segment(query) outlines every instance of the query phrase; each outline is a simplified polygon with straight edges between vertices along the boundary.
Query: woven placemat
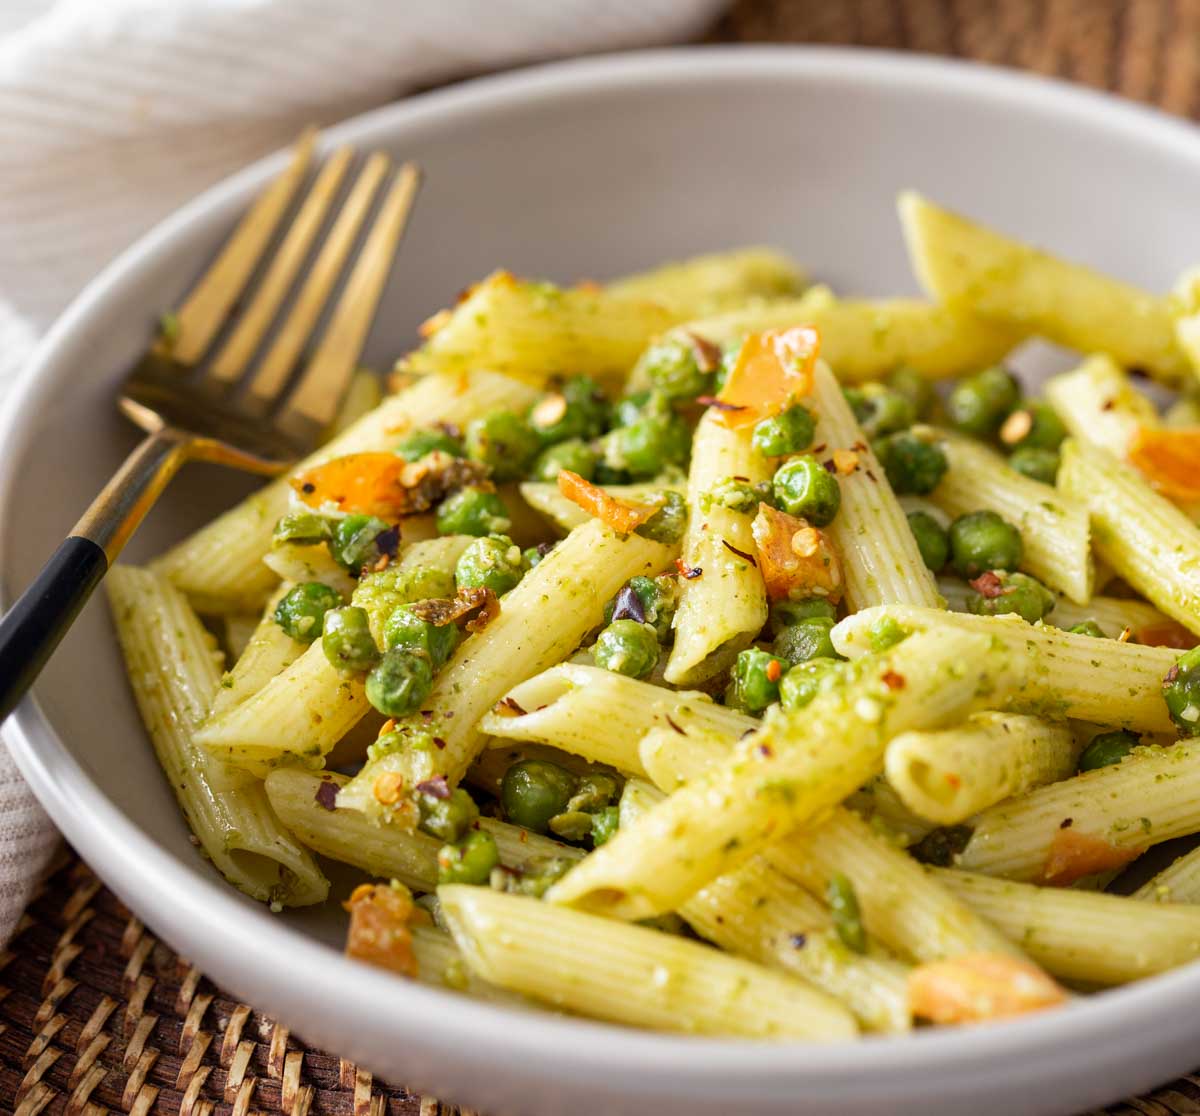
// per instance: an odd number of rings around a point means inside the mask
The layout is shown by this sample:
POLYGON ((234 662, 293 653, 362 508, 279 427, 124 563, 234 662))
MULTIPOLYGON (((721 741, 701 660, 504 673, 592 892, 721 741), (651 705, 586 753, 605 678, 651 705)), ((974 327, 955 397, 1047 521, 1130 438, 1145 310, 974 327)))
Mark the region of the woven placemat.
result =
MULTIPOLYGON (((0 953, 0 1113, 96 1116, 106 1112, 151 1116, 248 1116, 253 1112, 295 1116, 476 1116, 470 1112, 385 1084, 349 1062, 305 1046, 279 1024, 224 994, 152 935, 78 859, 68 853, 30 906, 8 950, 0 953)), ((908 49, 973 58, 1068 78, 1190 116, 1200 113, 1200 0, 739 0, 710 33, 707 41, 816 42, 908 49)), ((1106 1116, 1200 1116, 1200 1076, 1190 1076, 1108 1110, 1106 1116)))

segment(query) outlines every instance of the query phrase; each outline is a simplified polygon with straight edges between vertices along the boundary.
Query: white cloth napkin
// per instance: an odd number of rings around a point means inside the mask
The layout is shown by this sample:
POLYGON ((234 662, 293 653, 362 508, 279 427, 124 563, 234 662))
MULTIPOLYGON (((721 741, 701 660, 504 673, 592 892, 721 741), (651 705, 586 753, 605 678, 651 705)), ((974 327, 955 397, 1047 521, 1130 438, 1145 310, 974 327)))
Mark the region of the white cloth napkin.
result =
MULTIPOLYGON (((40 333, 107 260, 180 204, 240 166, 291 141, 307 123, 327 124, 426 84, 525 62, 586 52, 682 41, 703 31, 723 5, 723 0, 1 0, 0 5, 0 393, 9 387, 40 333)), ((0 944, 6 942, 57 840, 53 828, 16 771, 6 750, 0 748, 0 944)))

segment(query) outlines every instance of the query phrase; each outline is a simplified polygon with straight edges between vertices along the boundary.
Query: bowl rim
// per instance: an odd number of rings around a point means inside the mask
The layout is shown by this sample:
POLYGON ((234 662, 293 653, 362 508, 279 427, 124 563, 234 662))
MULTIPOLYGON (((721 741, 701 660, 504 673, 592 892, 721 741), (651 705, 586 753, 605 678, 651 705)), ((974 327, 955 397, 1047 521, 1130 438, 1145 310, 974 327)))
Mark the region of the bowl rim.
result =
MULTIPOLYGON (((1046 1050, 1124 1039, 1193 1004, 1200 989, 1200 964, 1138 982, 1051 1013, 976 1030, 937 1031, 851 1043, 778 1045, 654 1033, 538 1012, 512 1010, 406 982, 401 996, 380 995, 380 983, 401 980, 344 958, 338 951, 274 921, 265 911, 248 911, 229 886, 169 852, 112 803, 76 761, 30 695, 3 726, 2 735, 27 781, 61 830, 104 880, 152 926, 187 923, 218 946, 192 958, 221 982, 245 982, 225 974, 221 957, 235 955, 273 985, 302 971, 308 1001, 398 1036, 419 1029, 426 1046, 456 1051, 459 1058, 500 1067, 522 1057, 535 1065, 552 1053, 560 1080, 573 1073, 594 1082, 611 1082, 613 1072, 691 1080, 697 1091, 759 1093, 783 1085, 891 1074, 947 1073, 953 1062, 1030 1067, 1046 1050)), ((705 83, 800 76, 837 85, 929 90, 1073 118, 1170 149, 1175 158, 1191 158, 1200 176, 1200 131, 1153 109, 1060 81, 971 62, 878 50, 795 46, 710 46, 623 52, 541 65, 474 79, 373 110, 323 131, 322 143, 365 143, 464 115, 507 113, 556 94, 593 95, 627 87, 684 86, 702 76, 705 83)), ((141 270, 162 260, 195 222, 230 221, 288 156, 279 151, 228 177, 177 210, 112 261, 71 303, 41 341, 0 412, 0 544, 6 541, 18 465, 35 431, 25 417, 40 412, 61 378, 74 332, 103 315, 141 270)))

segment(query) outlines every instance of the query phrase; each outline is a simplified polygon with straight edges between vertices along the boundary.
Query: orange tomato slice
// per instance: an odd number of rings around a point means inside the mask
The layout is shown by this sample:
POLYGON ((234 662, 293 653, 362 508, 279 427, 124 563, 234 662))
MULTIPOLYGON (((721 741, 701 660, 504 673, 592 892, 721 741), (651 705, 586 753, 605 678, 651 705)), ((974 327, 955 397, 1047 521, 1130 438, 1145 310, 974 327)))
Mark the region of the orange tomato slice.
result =
POLYGON ((1128 458, 1131 464, 1138 468, 1152 485, 1169 499, 1183 504, 1200 503, 1200 428, 1162 429, 1139 426, 1130 444, 1128 458))
POLYGON ((1057 830, 1051 843, 1042 873, 1042 883, 1053 886, 1066 886, 1088 875, 1120 868, 1136 858, 1143 850, 1139 848, 1120 848, 1101 838, 1077 831, 1071 828, 1057 830))
POLYGON ((1031 962, 1007 955, 980 952, 922 964, 913 969, 908 980, 909 1003, 914 1016, 943 1024, 962 1024, 1014 1016, 1059 1005, 1067 1001, 1066 993, 1056 982, 1031 962))
POLYGON ((813 326, 799 326, 784 330, 771 330, 748 336, 742 346, 736 363, 717 397, 716 406, 720 423, 730 428, 739 428, 754 424, 783 410, 796 398, 808 395, 812 390, 813 370, 819 350, 819 334, 813 326))
POLYGON ((589 514, 599 519, 619 534, 629 534, 651 518, 660 509, 630 503, 610 495, 602 488, 591 483, 578 474, 568 470, 559 471, 557 482, 560 493, 589 514))

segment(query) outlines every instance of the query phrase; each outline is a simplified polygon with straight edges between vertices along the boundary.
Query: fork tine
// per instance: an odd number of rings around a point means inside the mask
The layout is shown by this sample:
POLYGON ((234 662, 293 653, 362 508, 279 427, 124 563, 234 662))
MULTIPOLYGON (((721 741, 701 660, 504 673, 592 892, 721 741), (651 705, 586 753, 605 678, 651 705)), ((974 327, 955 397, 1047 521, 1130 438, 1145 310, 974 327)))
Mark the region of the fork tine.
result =
POLYGON ((192 289, 177 312, 178 334, 172 345, 172 355, 178 361, 189 366, 198 363, 226 318, 230 308, 242 291, 306 173, 314 148, 317 132, 310 127, 299 139, 289 166, 262 194, 243 218, 213 264, 192 289))
POLYGON ((336 152, 322 168, 246 311, 208 370, 207 377, 225 385, 238 379, 247 366, 295 279, 335 199, 353 154, 353 148, 343 147, 336 152))
POLYGON ((315 326, 351 250, 377 190, 390 165, 390 159, 381 151, 370 156, 359 175, 294 304, 254 376, 249 389, 251 399, 264 406, 273 402, 286 385, 302 348, 315 326))
POLYGON ((400 240, 406 227, 422 178, 416 164, 408 163, 401 167, 386 197, 319 345, 294 392, 278 417, 278 425, 286 432, 299 433, 307 429, 324 428, 333 420, 341 398, 360 356, 400 240))

